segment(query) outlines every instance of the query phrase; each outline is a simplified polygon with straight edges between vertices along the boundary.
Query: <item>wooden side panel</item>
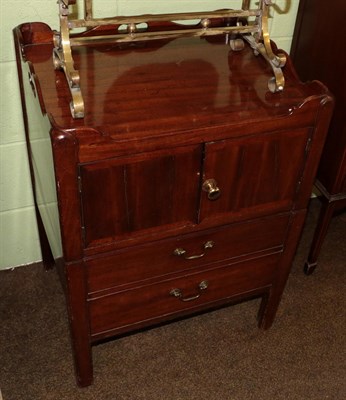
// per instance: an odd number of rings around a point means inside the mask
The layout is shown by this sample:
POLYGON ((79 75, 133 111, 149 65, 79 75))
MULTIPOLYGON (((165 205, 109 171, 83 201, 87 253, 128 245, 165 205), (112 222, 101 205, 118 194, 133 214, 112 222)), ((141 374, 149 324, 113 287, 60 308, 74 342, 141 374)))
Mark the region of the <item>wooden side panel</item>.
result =
POLYGON ((114 159, 98 163, 85 164, 80 167, 81 187, 81 193, 83 208, 83 223, 85 230, 85 245, 101 243, 118 239, 121 234, 125 238, 133 234, 143 234, 162 229, 162 226, 195 224, 197 219, 200 173, 202 153, 201 146, 188 146, 169 150, 141 154, 130 157, 114 159))
POLYGON ((292 204, 300 177, 303 171, 310 128, 287 131, 283 131, 259 137, 253 137, 237 140, 206 143, 204 179, 215 179, 221 192, 220 197, 216 200, 209 200, 206 192, 202 197, 201 220, 215 217, 218 214, 234 214, 235 217, 240 215, 244 218, 250 217, 255 213, 263 213, 290 209, 292 204))

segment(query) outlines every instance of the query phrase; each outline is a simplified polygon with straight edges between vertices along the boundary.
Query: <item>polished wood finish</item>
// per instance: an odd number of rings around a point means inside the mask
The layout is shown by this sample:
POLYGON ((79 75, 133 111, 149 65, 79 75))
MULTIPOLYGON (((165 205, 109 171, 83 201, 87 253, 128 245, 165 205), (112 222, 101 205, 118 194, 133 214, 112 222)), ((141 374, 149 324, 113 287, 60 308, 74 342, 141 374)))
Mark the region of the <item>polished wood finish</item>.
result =
POLYGON ((78 385, 85 386, 92 382, 92 345, 100 340, 256 296, 262 297, 258 318, 258 326, 268 329, 273 322, 289 272, 304 221, 308 202, 333 107, 333 100, 326 88, 318 82, 306 85, 298 81, 289 59, 285 69, 286 85, 283 93, 269 93, 267 84, 272 72, 264 60, 255 56, 249 46, 238 52, 232 52, 223 35, 209 39, 190 38, 144 42, 133 45, 93 46, 76 48, 74 57, 80 71, 86 109, 85 119, 72 119, 69 108, 69 92, 62 72, 52 69, 52 32, 47 25, 23 24, 14 31, 27 137, 39 205, 45 232, 61 271, 61 277, 66 293, 78 385), (204 183, 212 181, 217 195, 209 193, 204 183), (55 201, 50 200, 47 191, 53 184, 55 201), (52 243, 62 236, 55 251, 52 243), (49 178, 49 170, 55 172, 55 178, 49 178))
POLYGON ((335 96, 335 108, 328 135, 317 173, 316 185, 321 193, 322 206, 319 219, 311 246, 310 251, 305 267, 306 274, 311 274, 317 266, 317 260, 332 217, 335 212, 346 207, 346 122, 345 118, 346 98, 346 62, 345 41, 342 32, 342 28, 346 11, 346 2, 342 0, 335 0, 327 2, 322 0, 301 0, 299 7, 292 46, 291 55, 297 71, 303 81, 317 79, 322 80, 329 88, 335 96))

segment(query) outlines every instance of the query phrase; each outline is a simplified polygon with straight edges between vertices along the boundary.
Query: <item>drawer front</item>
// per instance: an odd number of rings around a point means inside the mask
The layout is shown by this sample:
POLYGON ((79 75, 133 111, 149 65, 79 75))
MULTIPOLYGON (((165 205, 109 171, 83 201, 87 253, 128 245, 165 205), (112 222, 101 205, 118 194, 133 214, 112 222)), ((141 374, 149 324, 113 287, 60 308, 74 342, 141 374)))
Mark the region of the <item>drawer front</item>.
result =
POLYGON ((235 224, 221 228, 206 231, 197 235, 188 235, 173 239, 160 241, 146 245, 136 247, 115 253, 109 256, 101 256, 86 261, 86 268, 89 294, 118 286, 132 284, 136 282, 166 275, 179 273, 196 268, 201 268, 210 264, 231 259, 277 247, 282 246, 284 242, 289 218, 288 214, 277 216, 244 223, 235 224))
POLYGON ((259 258, 187 275, 176 279, 169 279, 156 284, 150 284, 89 300, 89 305, 91 329, 91 333, 94 338, 116 333, 116 331, 123 332, 154 323, 159 322, 181 315, 213 306, 212 304, 226 302, 233 297, 270 286, 280 257, 280 253, 259 258))

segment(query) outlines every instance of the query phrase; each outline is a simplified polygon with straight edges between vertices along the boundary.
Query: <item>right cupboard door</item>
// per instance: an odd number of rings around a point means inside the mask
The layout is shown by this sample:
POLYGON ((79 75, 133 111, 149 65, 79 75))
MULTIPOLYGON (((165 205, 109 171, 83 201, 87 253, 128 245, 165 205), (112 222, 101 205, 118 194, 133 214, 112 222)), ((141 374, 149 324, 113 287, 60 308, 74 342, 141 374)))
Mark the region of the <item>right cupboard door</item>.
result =
POLYGON ((265 135, 206 143, 203 176, 203 185, 200 215, 200 222, 210 219, 220 219, 226 222, 234 220, 241 220, 271 213, 289 210, 292 206, 296 194, 299 189, 299 182, 302 175, 308 148, 308 143, 311 132, 309 128, 269 133, 265 135))

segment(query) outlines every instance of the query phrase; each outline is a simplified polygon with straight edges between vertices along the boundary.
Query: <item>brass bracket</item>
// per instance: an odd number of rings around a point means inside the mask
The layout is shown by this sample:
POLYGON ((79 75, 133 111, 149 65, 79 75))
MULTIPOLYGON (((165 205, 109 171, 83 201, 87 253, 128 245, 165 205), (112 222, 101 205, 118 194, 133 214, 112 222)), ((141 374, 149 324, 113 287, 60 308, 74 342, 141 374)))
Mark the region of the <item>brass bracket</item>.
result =
POLYGON ((229 9, 217 11, 162 14, 150 14, 134 16, 124 16, 104 18, 93 18, 92 0, 84 0, 84 19, 71 19, 70 6, 76 3, 76 0, 58 0, 60 24, 60 31, 54 33, 53 61, 55 69, 60 69, 64 71, 71 95, 70 107, 73 118, 83 118, 85 113, 83 98, 81 91, 79 71, 74 69, 74 62, 72 54, 72 47, 82 46, 91 43, 119 43, 191 36, 201 37, 215 35, 225 34, 228 42, 232 50, 239 51, 244 48, 244 40, 249 43, 256 55, 262 55, 271 67, 274 75, 268 82, 268 88, 272 93, 284 90, 285 79, 281 68, 286 64, 286 57, 282 54, 275 55, 271 46, 268 28, 268 17, 271 0, 259 0, 257 8, 250 9, 250 0, 243 0, 241 10, 233 10, 229 9), (145 30, 139 24, 148 24, 152 22, 166 22, 196 20, 201 21, 197 25, 186 27, 181 26, 176 29, 162 30, 145 30), (116 33, 111 35, 94 35, 90 36, 76 35, 71 35, 72 30, 78 28, 90 29, 110 25, 117 26, 116 33), (126 26, 125 31, 118 28, 126 26))

